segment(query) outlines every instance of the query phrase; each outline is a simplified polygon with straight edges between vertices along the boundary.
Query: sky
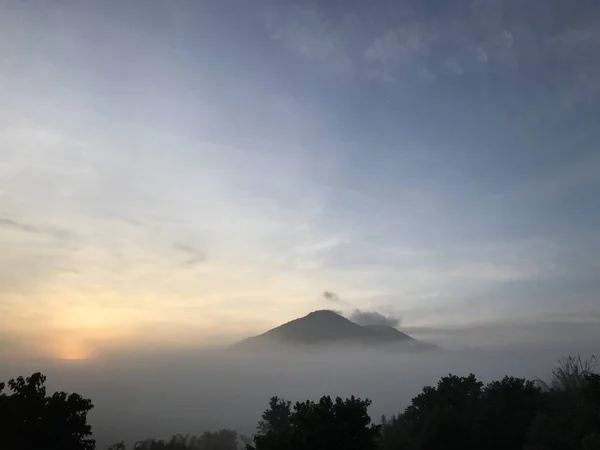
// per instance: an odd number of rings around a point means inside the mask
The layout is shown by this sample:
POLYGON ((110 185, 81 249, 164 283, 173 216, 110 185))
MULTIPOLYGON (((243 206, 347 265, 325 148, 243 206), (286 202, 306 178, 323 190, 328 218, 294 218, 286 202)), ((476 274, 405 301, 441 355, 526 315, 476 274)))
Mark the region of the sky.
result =
POLYGON ((0 0, 0 355, 6 357, 88 358, 103 350, 118 348, 179 348, 230 343, 322 308, 379 319, 438 342, 454 331, 467 336, 463 345, 476 345, 486 327, 528 340, 539 325, 556 338, 598 339, 600 316, 600 127, 600 8, 595 0, 353 1, 145 1, 0 0))

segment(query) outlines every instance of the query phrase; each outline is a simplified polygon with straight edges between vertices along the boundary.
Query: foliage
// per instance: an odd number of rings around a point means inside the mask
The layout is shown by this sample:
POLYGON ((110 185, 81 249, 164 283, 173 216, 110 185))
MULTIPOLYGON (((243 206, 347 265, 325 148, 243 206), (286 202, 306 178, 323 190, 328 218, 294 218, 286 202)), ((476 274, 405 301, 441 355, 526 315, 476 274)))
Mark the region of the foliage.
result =
POLYGON ((122 441, 109 446, 108 446, 106 450, 126 450, 126 447, 124 441, 122 441))
POLYGON ((576 356, 570 356, 565 358, 561 358, 557 367, 553 369, 549 384, 539 379, 537 381, 546 392, 550 390, 565 391, 576 391, 583 387, 588 381, 589 376, 594 374, 597 362, 596 356, 592 356, 582 361, 580 355, 576 356))
POLYGON ((533 450, 592 449, 600 449, 600 380, 600 375, 592 372, 583 373, 571 371, 567 372, 566 383, 552 383, 553 388, 546 392, 544 408, 540 409, 537 414, 530 435, 531 444, 529 448, 533 450))
POLYGON ((477 449, 520 450, 580 450, 600 449, 600 376, 594 373, 595 357, 583 361, 579 356, 561 359, 548 384, 508 376, 483 386, 472 374, 465 378, 452 375, 442 378, 436 387, 427 386, 402 413, 388 420, 384 418, 381 433, 381 450, 477 449))
POLYGON ((5 450, 91 450, 95 448, 95 442, 91 437, 91 427, 87 423, 87 414, 93 407, 91 401, 76 394, 68 394, 64 392, 57 392, 50 396, 46 395, 45 381, 46 377, 40 373, 35 373, 26 378, 20 377, 8 381, 8 387, 12 394, 3 393, 5 383, 0 383, 0 449, 5 450))
POLYGON ((415 397, 403 413, 397 417, 392 417, 391 421, 385 424, 382 436, 382 448, 387 449, 401 448, 412 449, 465 449, 472 448, 474 443, 474 436, 472 432, 477 415, 477 402, 482 392, 482 384, 471 373, 468 377, 461 377, 450 375, 441 379, 436 387, 428 386, 424 387, 421 393, 415 397))
POLYGON ((501 380, 488 383, 483 390, 477 410, 478 417, 475 422, 477 428, 476 437, 477 446, 492 450, 521 449, 526 441, 535 416, 543 402, 543 394, 534 381, 506 376, 501 380))
POLYGON ((317 403, 309 400, 302 402, 297 402, 292 409, 290 402, 275 397, 271 398, 268 409, 263 413, 262 419, 259 423, 255 440, 255 450, 282 450, 286 449, 301 450, 370 450, 376 448, 376 442, 380 427, 372 424, 368 411, 371 401, 353 397, 344 400, 338 397, 334 401, 328 396, 324 396, 317 403))
MULTIPOLYGON (((237 433, 233 430, 224 429, 214 432, 204 432, 201 436, 181 435, 175 435, 169 441, 157 440, 151 439, 137 442, 134 447, 135 450, 237 450, 237 433)), ((124 450, 124 448, 117 447, 112 450, 124 450)))

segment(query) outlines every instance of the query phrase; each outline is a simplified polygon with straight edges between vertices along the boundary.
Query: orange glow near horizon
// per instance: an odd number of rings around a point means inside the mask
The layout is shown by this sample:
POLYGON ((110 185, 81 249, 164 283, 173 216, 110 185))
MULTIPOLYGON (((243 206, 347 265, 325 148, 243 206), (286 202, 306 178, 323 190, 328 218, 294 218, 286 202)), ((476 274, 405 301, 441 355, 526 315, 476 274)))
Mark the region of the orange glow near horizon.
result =
POLYGON ((72 341, 59 346, 55 353, 57 358, 63 360, 68 360, 72 361, 90 359, 94 356, 92 351, 84 344, 80 342, 72 341))

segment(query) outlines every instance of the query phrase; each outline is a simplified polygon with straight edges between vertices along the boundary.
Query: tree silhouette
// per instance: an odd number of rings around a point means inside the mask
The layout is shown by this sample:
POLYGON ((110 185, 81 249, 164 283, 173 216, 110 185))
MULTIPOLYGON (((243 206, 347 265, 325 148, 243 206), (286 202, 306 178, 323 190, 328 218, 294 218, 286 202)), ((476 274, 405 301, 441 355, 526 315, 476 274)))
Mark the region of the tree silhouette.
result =
MULTIPOLYGON (((150 439, 137 442, 134 447, 134 450, 237 450, 237 432, 233 430, 224 429, 214 432, 206 431, 201 436, 183 435, 174 435, 169 441, 150 439)), ((119 443, 114 445, 111 450, 125 450, 123 443, 119 443)))
POLYGON ((45 381, 46 377, 40 373, 35 373, 26 378, 20 377, 8 381, 8 387, 12 394, 3 393, 5 387, 5 383, 0 383, 0 449, 5 450, 91 450, 95 448, 95 441, 89 438, 91 434, 91 427, 87 423, 87 414, 93 407, 91 401, 83 398, 77 394, 68 394, 64 392, 57 392, 50 396, 46 395, 45 381))
POLYGON ((501 380, 492 382, 486 385, 482 392, 480 403, 477 409, 477 417, 474 423, 476 430, 476 441, 479 448, 485 448, 491 450, 508 450, 513 449, 518 450, 522 449, 538 411, 543 406, 543 394, 534 381, 506 376, 501 380))
POLYGON ((506 376, 501 380, 491 382, 484 386, 472 374, 465 378, 452 375, 442 378, 436 387, 427 386, 411 403, 403 413, 388 420, 383 417, 380 444, 382 450, 476 449, 519 450, 600 450, 600 376, 594 372, 594 357, 583 361, 578 357, 570 357, 562 360, 557 368, 553 370, 550 382, 546 383, 506 376))
POLYGON ((480 448, 505 450, 522 448, 540 403, 542 394, 533 381, 510 377, 484 385, 471 374, 465 378, 452 375, 442 378, 436 387, 427 386, 411 403, 402 414, 388 421, 384 419, 381 439, 383 450, 400 448, 420 450, 437 449, 475 449, 480 448))
POLYGON ((547 388, 544 405, 538 412, 530 432, 530 441, 528 449, 535 450, 583 450, 600 449, 600 375, 594 372, 596 359, 592 357, 582 361, 579 356, 566 358, 561 360, 558 367, 553 371, 550 383, 542 385, 547 388))
POLYGON ((558 363, 558 366, 552 370, 549 384, 538 378, 537 383, 546 391, 577 391, 586 385, 590 376, 595 374, 597 360, 595 356, 590 357, 582 360, 580 355, 561 358, 558 363))
POLYGON ((376 441, 379 431, 379 427, 371 424, 368 408, 371 404, 370 400, 362 400, 353 396, 344 400, 338 397, 334 401, 328 396, 324 396, 317 402, 310 401, 296 402, 292 411, 290 402, 274 397, 270 400, 269 408, 264 412, 255 437, 255 450, 282 450, 286 449, 303 450, 371 450, 376 448, 376 441))
POLYGON ((237 450, 238 436, 236 430, 223 429, 215 432, 205 432, 200 436, 197 450, 237 450))
POLYGON ((481 393, 482 385, 472 373, 467 377, 461 377, 450 375, 441 379, 436 387, 425 387, 420 395, 414 398, 401 417, 400 423, 407 429, 411 447, 424 450, 444 448, 449 449, 466 449, 473 448, 473 428, 476 417, 476 405, 481 393))
MULTIPOLYGON (((291 421, 292 415, 291 402, 279 398, 276 396, 270 399, 269 404, 269 408, 262 414, 262 418, 257 427, 257 433, 254 438, 257 450, 262 450, 283 448, 291 442, 292 436, 292 426, 291 421)), ((247 449, 253 448, 248 445, 247 449)))
POLYGON ((106 450, 126 450, 126 447, 124 441, 122 441, 111 445, 106 448, 106 450))

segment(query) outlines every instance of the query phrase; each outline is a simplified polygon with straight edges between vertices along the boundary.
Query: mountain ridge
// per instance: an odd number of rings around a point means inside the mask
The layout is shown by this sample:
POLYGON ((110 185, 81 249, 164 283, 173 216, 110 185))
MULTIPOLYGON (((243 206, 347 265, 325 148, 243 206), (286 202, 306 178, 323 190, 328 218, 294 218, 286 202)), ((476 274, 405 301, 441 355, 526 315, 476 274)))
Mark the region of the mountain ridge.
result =
POLYGON ((265 350, 277 347, 296 346, 303 346, 308 347, 332 345, 349 345, 373 347, 381 347, 385 346, 415 350, 425 350, 437 348, 436 346, 419 341, 393 327, 384 325, 359 325, 331 310, 318 310, 310 313, 305 316, 292 320, 258 335, 247 338, 233 345, 232 349, 257 350, 265 350))

